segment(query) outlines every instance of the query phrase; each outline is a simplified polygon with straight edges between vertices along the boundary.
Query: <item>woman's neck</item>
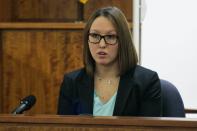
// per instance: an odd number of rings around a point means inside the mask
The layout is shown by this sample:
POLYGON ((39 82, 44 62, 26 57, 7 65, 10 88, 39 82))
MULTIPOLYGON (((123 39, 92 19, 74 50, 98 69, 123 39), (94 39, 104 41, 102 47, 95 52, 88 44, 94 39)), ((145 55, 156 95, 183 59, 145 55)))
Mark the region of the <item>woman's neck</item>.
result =
POLYGON ((119 70, 117 65, 112 66, 108 67, 108 66, 97 65, 96 68, 95 75, 96 75, 103 78, 108 78, 119 77, 119 70))

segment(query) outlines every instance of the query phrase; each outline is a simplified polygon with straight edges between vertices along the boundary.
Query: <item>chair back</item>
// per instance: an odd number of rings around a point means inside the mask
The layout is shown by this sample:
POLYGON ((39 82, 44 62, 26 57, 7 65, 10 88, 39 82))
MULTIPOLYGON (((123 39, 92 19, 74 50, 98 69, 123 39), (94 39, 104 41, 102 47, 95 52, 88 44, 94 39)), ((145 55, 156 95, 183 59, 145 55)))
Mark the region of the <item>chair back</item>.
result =
POLYGON ((185 117, 185 113, 183 101, 180 94, 178 90, 173 84, 168 81, 160 79, 162 80, 160 80, 162 93, 163 107, 163 117, 185 117))

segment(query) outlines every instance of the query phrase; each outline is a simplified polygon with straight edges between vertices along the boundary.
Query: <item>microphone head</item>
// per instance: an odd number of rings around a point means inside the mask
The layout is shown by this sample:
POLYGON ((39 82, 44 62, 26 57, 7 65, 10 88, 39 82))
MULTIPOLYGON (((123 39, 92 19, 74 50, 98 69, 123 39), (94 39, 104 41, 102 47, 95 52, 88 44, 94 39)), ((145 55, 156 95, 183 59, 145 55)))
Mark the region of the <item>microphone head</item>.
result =
POLYGON ((34 95, 30 95, 28 96, 23 99, 22 99, 20 103, 23 104, 27 105, 26 106, 25 110, 27 110, 31 108, 36 102, 36 97, 34 95))

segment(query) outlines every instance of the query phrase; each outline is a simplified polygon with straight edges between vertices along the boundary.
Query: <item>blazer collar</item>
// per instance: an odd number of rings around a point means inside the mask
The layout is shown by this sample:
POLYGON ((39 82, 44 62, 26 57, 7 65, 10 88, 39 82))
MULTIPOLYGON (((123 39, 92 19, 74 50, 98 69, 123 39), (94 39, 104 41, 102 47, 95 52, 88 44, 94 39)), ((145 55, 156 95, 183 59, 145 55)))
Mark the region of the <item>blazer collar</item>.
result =
POLYGON ((114 116, 118 116, 122 115, 124 109, 128 100, 129 95, 131 92, 132 88, 136 86, 136 83, 134 79, 133 78, 133 74, 135 70, 136 69, 133 69, 129 71, 124 75, 123 74, 120 78, 120 81, 117 94, 116 101, 113 114, 114 116))
POLYGON ((93 114, 93 105, 94 89, 94 79, 89 76, 85 73, 85 70, 82 70, 81 74, 79 76, 76 81, 78 85, 78 91, 80 103, 82 106, 82 110, 79 112, 82 114, 93 114))

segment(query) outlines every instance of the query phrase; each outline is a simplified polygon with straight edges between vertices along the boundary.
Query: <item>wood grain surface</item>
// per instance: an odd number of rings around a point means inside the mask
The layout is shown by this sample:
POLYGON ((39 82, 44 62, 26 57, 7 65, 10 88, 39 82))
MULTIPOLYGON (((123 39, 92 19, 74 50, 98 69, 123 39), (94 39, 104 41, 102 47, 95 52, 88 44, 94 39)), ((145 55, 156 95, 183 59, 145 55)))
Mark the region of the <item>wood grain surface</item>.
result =
POLYGON ((61 82, 63 78, 63 74, 72 70, 79 68, 83 66, 82 59, 82 31, 73 31, 65 30, 67 31, 55 30, 52 31, 48 30, 43 31, 41 30, 31 30, 33 31, 25 30, 8 30, 2 32, 2 48, 1 52, 2 54, 2 73, 3 81, 1 86, 3 95, 1 97, 2 101, 1 105, 3 106, 2 112, 7 113, 11 112, 12 109, 18 105, 21 99, 29 94, 33 94, 36 95, 37 101, 36 106, 32 109, 32 113, 48 113, 46 114, 56 113, 57 102, 57 98, 59 94, 59 89, 61 82))

